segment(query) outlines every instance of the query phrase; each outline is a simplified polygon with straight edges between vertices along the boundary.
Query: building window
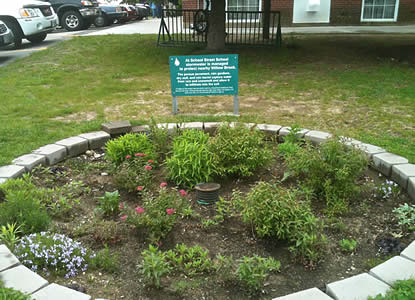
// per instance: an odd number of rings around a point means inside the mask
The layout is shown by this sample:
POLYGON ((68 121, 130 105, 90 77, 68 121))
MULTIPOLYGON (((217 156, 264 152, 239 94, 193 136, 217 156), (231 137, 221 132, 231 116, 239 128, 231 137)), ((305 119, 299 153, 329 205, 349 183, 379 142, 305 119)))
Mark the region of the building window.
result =
MULTIPOLYGON (((227 0, 226 3, 226 10, 228 11, 241 12, 256 12, 260 11, 261 7, 261 1, 259 0, 227 0)), ((259 14, 231 14, 228 16, 228 20, 254 19, 254 20, 259 18, 259 14)))
POLYGON ((397 15, 399 3, 399 0, 363 0, 362 9, 362 16, 361 21, 381 21, 383 22, 388 21, 397 21, 397 15))

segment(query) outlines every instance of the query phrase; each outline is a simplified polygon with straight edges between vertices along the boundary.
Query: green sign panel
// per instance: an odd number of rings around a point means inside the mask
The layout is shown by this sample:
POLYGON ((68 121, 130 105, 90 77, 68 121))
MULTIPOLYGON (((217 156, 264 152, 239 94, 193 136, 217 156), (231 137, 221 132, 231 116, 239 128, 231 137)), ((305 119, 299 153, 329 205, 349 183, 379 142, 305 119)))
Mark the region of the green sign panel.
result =
POLYGON ((169 60, 170 64, 171 84, 173 97, 181 96, 206 95, 238 95, 238 55, 204 55, 202 56, 170 56, 169 60))

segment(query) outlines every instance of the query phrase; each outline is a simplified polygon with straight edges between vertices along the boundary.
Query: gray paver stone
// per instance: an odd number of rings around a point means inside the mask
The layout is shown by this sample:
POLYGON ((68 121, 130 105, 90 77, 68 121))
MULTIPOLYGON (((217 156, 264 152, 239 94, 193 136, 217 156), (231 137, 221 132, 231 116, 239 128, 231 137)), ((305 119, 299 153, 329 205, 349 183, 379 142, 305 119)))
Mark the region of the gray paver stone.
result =
POLYGON ((35 300, 50 300, 54 299, 59 300, 90 300, 91 296, 57 284, 53 283, 38 291, 30 296, 35 300))
POLYGON ((221 126, 222 123, 220 122, 204 122, 204 131, 210 134, 211 134, 215 133, 216 129, 220 126, 221 126))
POLYGON ((374 145, 363 143, 359 144, 357 144, 356 147, 364 152, 369 159, 373 157, 373 155, 383 153, 387 152, 386 151, 386 150, 380 147, 374 145))
POLYGON ((362 144, 362 142, 358 140, 352 138, 341 136, 340 137, 340 141, 347 146, 352 147, 357 147, 362 144))
POLYGON ((7 178, 0 178, 0 184, 1 184, 7 181, 7 178))
POLYGON ((0 178, 6 178, 4 179, 12 178, 16 178, 23 174, 25 171, 25 167, 23 166, 11 165, 8 165, 0 167, 0 178))
POLYGON ((390 286, 379 280, 371 276, 367 273, 363 273, 346 279, 327 284, 326 289, 327 294, 337 300, 366 300, 370 296, 374 297, 379 294, 385 295, 386 291, 390 288, 390 286))
MULTIPOLYGON (((290 133, 291 127, 282 127, 279 131, 279 135, 278 139, 281 143, 282 142, 284 141, 284 137, 290 133)), ((300 129, 302 130, 298 131, 297 136, 300 138, 304 138, 304 136, 311 130, 305 129, 300 129)))
POLYGON ((108 123, 105 123, 101 124, 101 129, 111 135, 118 135, 128 133, 132 130, 131 122, 124 120, 122 121, 116 121, 108 123))
POLYGON ((374 168, 379 171, 384 175, 390 177, 392 170, 392 166, 394 165, 403 164, 407 164, 409 160, 405 158, 388 152, 384 153, 381 153, 373 155, 372 159, 373 159, 374 168))
POLYGON ((408 179, 411 177, 415 177, 415 165, 411 164, 402 164, 398 165, 394 165, 392 168, 392 173, 391 178, 396 182, 404 189, 406 190, 408 187, 408 179))
POLYGON ((310 141, 314 144, 318 144, 326 142, 328 139, 332 137, 333 136, 329 133, 320 131, 316 131, 312 130, 305 134, 305 139, 310 141))
POLYGON ((19 261, 11 252, 5 245, 0 245, 0 272, 7 269, 19 264, 19 261))
POLYGON ((66 147, 68 155, 68 156, 72 157, 77 156, 81 154, 86 152, 88 149, 88 140, 84 138, 77 136, 73 137, 72 137, 61 140, 56 142, 55 144, 60 145, 66 147))
POLYGON ((400 256, 396 256, 383 263, 371 269, 369 273, 374 276, 391 285, 398 280, 404 280, 408 279, 413 278, 415 279, 415 262, 412 261, 400 256))
POLYGON ((0 275, 6 287, 13 288, 22 292, 31 294, 32 293, 47 285, 48 281, 43 278, 26 267, 22 265, 6 270, 0 273, 0 275))
POLYGON ((407 191, 410 197, 415 201, 415 177, 410 177, 408 180, 408 187, 407 191))
POLYGON ((194 129, 203 130, 203 122, 185 122, 187 123, 183 123, 179 124, 179 128, 184 129, 194 129))
POLYGON ((277 125, 265 124, 257 124, 257 128, 262 131, 263 131, 266 136, 273 137, 277 137, 279 132, 282 127, 282 126, 277 125))
POLYGON ((309 289, 294 293, 284 296, 275 298, 272 300, 331 300, 333 299, 317 288, 312 288, 310 289, 309 289))
POLYGON ((411 241, 413 242, 403 250, 400 255, 405 258, 409 259, 413 261, 415 261, 415 241, 411 241))
POLYGON ((158 126, 156 127, 161 128, 167 128, 168 132, 172 132, 178 128, 178 125, 175 123, 161 123, 156 125, 158 126))
POLYGON ((107 133, 103 131, 98 131, 96 132, 92 132, 78 135, 80 136, 78 137, 84 138, 88 140, 88 145, 91 150, 97 149, 104 146, 106 143, 110 138, 110 134, 107 133))
POLYGON ((139 133, 149 134, 150 130, 150 126, 146 125, 142 125, 140 126, 136 126, 132 127, 131 132, 132 133, 136 133, 141 134, 139 133))
POLYGON ((65 159, 67 152, 66 147, 59 145, 54 144, 50 144, 41 147, 36 150, 33 151, 34 154, 43 155, 46 157, 46 164, 49 165, 53 165, 65 159))
POLYGON ((31 171, 33 168, 39 165, 45 165, 46 163, 46 156, 32 153, 30 154, 26 154, 19 157, 18 157, 12 161, 15 165, 24 166, 27 172, 31 171))

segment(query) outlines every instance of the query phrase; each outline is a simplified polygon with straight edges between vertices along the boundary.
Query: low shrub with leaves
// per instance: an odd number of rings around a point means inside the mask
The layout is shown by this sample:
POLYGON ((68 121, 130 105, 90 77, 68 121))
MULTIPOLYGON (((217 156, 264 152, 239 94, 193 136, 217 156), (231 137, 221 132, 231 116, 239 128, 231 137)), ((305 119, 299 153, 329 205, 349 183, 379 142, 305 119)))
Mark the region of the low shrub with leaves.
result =
POLYGON ((272 159, 272 152, 270 148, 264 141, 264 134, 259 130, 254 127, 250 128, 247 127, 243 124, 236 124, 235 126, 231 126, 228 124, 224 124, 217 129, 216 136, 212 138, 209 144, 209 148, 212 154, 213 153, 217 173, 221 176, 249 176, 253 175, 256 169, 262 166, 266 166, 272 159))
POLYGON ((136 153, 132 156, 128 155, 122 163, 115 169, 114 174, 114 180, 116 185, 121 188, 125 189, 130 192, 137 191, 135 190, 141 191, 150 188, 153 180, 154 174, 154 160, 148 158, 147 154, 143 153, 136 153))
POLYGON ((154 159, 159 162, 164 160, 167 154, 170 153, 172 145, 171 142, 172 137, 178 133, 176 132, 170 133, 167 127, 160 126, 156 123, 154 119, 152 119, 150 125, 150 139, 152 143, 153 149, 154 159))
POLYGON ((162 183, 157 196, 155 196, 148 192, 143 193, 143 202, 142 206, 138 206, 134 209, 130 209, 127 205, 121 203, 122 220, 138 229, 145 230, 147 233, 149 241, 156 243, 170 232, 176 223, 178 217, 184 217, 184 212, 189 210, 189 204, 184 190, 177 191, 177 190, 168 188, 166 183, 162 183))
POLYGON ((409 205, 405 203, 394 209, 393 212, 398 220, 398 224, 407 229, 411 231, 415 230, 415 204, 409 205))
POLYGON ((105 220, 95 217, 91 223, 87 223, 80 226, 75 229, 73 233, 75 237, 89 236, 97 242, 103 245, 108 244, 116 244, 121 241, 122 225, 115 221, 111 220, 105 220))
POLYGON ((155 246, 149 244, 149 249, 142 252, 143 259, 141 265, 141 272, 146 280, 150 283, 154 285, 158 288, 160 287, 160 281, 162 277, 170 272, 171 268, 168 263, 166 258, 167 254, 160 250, 155 246))
POLYGON ((399 280, 394 283, 391 289, 388 290, 384 296, 380 294, 375 297, 369 297, 368 300, 410 300, 415 299, 415 279, 411 278, 413 279, 403 280, 399 280))
POLYGON ((111 253, 107 245, 105 245, 105 248, 101 250, 96 253, 95 257, 91 258, 89 266, 92 268, 110 273, 114 273, 119 271, 120 264, 119 263, 119 256, 118 254, 113 252, 111 253))
POLYGON ((118 138, 111 140, 106 143, 106 154, 109 159, 116 165, 120 164, 124 161, 127 156, 133 157, 137 153, 146 153, 148 158, 149 159, 153 159, 153 146, 149 138, 146 134, 126 134, 118 138))
POLYGON ((339 245, 342 250, 342 251, 347 252, 354 252, 357 246, 357 241, 352 239, 351 240, 347 239, 343 239, 339 241, 339 245))
POLYGON ((28 295, 12 288, 6 288, 0 278, 0 300, 31 300, 32 298, 28 295))
POLYGON ((98 211, 104 215, 110 216, 118 213, 119 211, 120 199, 120 195, 117 189, 116 191, 112 192, 105 192, 104 196, 100 197, 98 197, 99 205, 97 209, 98 211))
POLYGON ((197 184, 211 181, 215 171, 212 152, 208 148, 209 135, 200 130, 184 130, 182 135, 176 136, 173 140, 172 155, 167 160, 168 177, 178 185, 190 188, 194 187, 197 184))
POLYGON ((75 276, 80 272, 85 271, 88 266, 88 262, 96 255, 85 248, 79 243, 64 235, 60 234, 54 234, 46 232, 40 232, 42 233, 31 234, 23 237, 15 249, 15 254, 22 264, 23 264, 35 272, 43 272, 48 276, 50 272, 56 273, 57 275, 61 275, 67 278, 75 276))
POLYGON ((331 215, 344 213, 347 210, 349 202, 357 196, 360 190, 357 181, 366 169, 368 164, 367 158, 360 150, 348 147, 337 139, 333 138, 324 143, 317 148, 309 144, 294 154, 286 157, 286 161, 289 168, 299 177, 304 180, 305 184, 313 189, 316 195, 316 199, 324 199, 327 208, 327 212, 331 215))
POLYGON ((208 255, 208 250, 203 248, 198 245, 191 247, 189 247, 184 244, 178 244, 174 249, 166 252, 166 258, 170 265, 172 269, 176 272, 181 272, 189 276, 190 276, 211 271, 214 265, 208 255))
POLYGON ((11 252, 13 252, 16 244, 20 241, 19 233, 21 235, 20 226, 15 225, 17 224, 15 223, 11 224, 3 225, 0 228, 0 241, 2 241, 8 248, 11 252))
POLYGON ((240 213, 244 222, 253 226, 259 237, 275 237, 279 239, 286 240, 292 243, 290 250, 297 256, 303 259, 305 263, 314 264, 320 260, 324 251, 325 237, 322 233, 322 225, 318 218, 315 217, 310 208, 309 201, 304 193, 299 190, 293 189, 284 189, 270 183, 260 182, 244 197, 239 191, 234 191, 232 199, 236 208, 240 213))

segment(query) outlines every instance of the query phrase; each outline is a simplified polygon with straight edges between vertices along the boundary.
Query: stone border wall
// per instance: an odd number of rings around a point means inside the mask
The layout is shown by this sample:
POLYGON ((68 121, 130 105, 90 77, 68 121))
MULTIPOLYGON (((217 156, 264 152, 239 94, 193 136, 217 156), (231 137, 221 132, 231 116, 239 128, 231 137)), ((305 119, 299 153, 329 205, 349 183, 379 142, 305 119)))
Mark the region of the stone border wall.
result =
MULTIPOLYGON (((327 300, 331 299, 342 300, 365 300, 370 296, 375 296, 380 293, 384 294, 395 281, 415 278, 415 240, 400 254, 373 268, 368 272, 327 284, 325 293, 316 287, 274 299, 275 300, 327 300)), ((121 121, 102 124, 102 131, 87 133, 57 141, 56 143, 43 146, 29 154, 23 155, 13 160, 11 165, 0 167, 0 184, 11 178, 16 178, 27 172, 39 165, 50 166, 62 161, 67 158, 77 156, 89 150, 100 148, 111 138, 127 133, 147 133, 150 129, 148 125, 132 127, 129 121, 121 121)), ((44 279, 35 273, 24 267, 4 245, 0 245, 0 276, 5 279, 6 286, 14 288, 30 294, 37 300, 44 300, 58 297, 61 300, 71 299, 88 300, 92 297, 55 284, 50 284, 44 279)), ((344 137, 343 140, 346 145, 360 149, 367 155, 373 168, 398 183, 415 202, 415 164, 408 164, 408 159, 388 152, 382 148, 353 139, 344 137)), ((158 127, 166 128, 170 131, 177 129, 197 129, 212 133, 222 122, 188 122, 186 123, 167 123, 157 124, 158 127)), ((290 131, 290 127, 283 127, 278 125, 245 123, 249 127, 255 126, 267 135, 276 139, 281 142, 290 131)), ((302 138, 317 145, 323 143, 333 135, 328 132, 303 129, 297 133, 302 138)), ((231 127, 236 123, 232 122, 231 127)))

